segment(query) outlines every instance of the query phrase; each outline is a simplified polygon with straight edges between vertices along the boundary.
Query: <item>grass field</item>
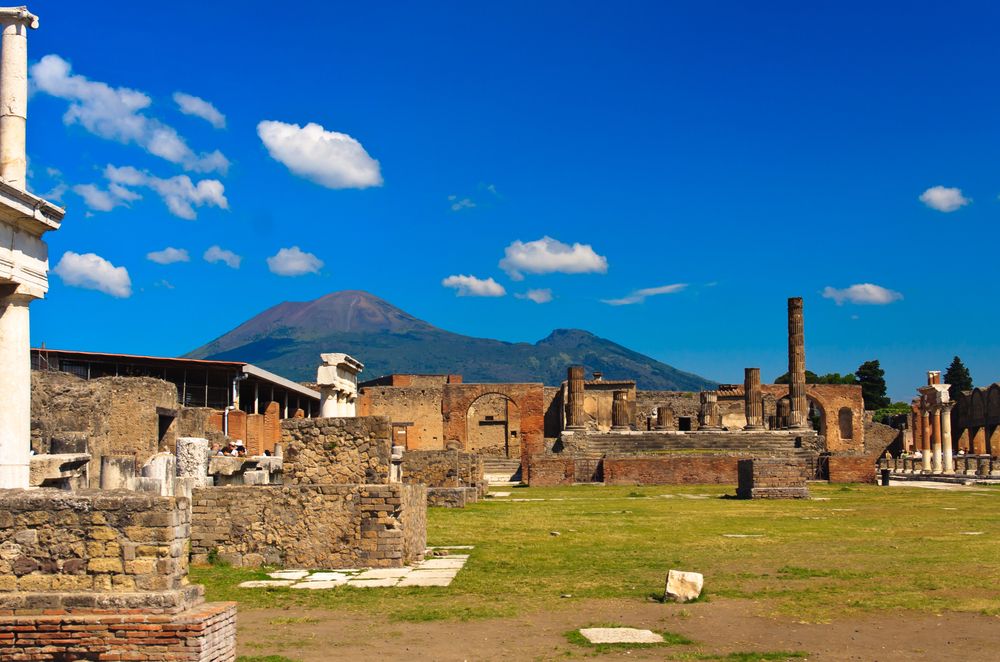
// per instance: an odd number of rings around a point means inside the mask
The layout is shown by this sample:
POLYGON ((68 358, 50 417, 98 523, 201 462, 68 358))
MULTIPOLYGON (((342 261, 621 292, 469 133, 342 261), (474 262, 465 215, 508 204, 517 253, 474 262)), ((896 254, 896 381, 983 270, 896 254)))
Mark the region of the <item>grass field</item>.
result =
POLYGON ((263 571, 216 566, 191 569, 191 580, 206 585, 209 600, 237 600, 242 608, 310 607, 380 613, 396 621, 466 620, 520 615, 587 598, 620 598, 646 601, 662 597, 665 575, 670 568, 702 572, 706 578, 704 600, 720 597, 743 599, 759 614, 789 616, 807 622, 822 622, 847 614, 890 610, 955 611, 1000 616, 1000 489, 986 487, 960 491, 815 484, 809 501, 740 501, 723 497, 731 486, 513 488, 511 497, 540 500, 489 499, 461 510, 430 509, 427 537, 430 545, 475 545, 471 558, 450 588, 362 589, 343 587, 328 591, 237 588, 238 582, 264 577, 263 571))

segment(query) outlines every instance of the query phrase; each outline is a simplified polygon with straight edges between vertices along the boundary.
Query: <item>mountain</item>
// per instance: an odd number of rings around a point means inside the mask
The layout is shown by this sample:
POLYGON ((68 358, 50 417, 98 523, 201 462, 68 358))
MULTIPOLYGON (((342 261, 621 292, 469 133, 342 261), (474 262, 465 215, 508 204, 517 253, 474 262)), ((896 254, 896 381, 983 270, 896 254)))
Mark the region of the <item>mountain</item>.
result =
POLYGON ((512 343, 460 335, 433 326, 364 291, 340 291, 306 302, 285 302, 268 309, 215 340, 189 353, 186 357, 249 362, 294 380, 313 381, 321 352, 346 352, 366 364, 362 380, 392 373, 461 374, 466 382, 540 382, 554 386, 564 381, 568 364, 583 363, 588 371, 602 371, 607 379, 635 379, 642 390, 697 390, 715 387, 715 382, 679 370, 583 330, 559 329, 536 343, 512 343))

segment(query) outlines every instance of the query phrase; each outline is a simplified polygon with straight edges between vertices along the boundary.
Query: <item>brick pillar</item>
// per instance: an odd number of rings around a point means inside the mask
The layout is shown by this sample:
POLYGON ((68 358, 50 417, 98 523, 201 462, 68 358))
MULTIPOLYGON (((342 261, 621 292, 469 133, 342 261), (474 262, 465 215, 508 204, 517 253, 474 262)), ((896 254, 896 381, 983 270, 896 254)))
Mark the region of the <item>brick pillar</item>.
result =
POLYGON ((630 428, 629 419, 629 410, 627 398, 627 391, 621 390, 617 390, 613 393, 612 416, 612 430, 627 430, 630 428))
POLYGON ((805 361, 804 338, 803 299, 799 297, 788 298, 788 358, 790 411, 788 427, 792 429, 803 429, 808 428, 808 406, 805 393, 805 361))
POLYGON ((580 365, 571 365, 567 371, 567 391, 566 414, 566 430, 580 430, 585 428, 584 415, 584 367, 580 365))
POLYGON ((745 398, 745 412, 747 423, 744 430, 764 430, 763 407, 760 374, 760 368, 745 368, 744 396, 745 398))
POLYGON ((931 413, 932 433, 932 469, 933 473, 938 474, 942 473, 942 454, 941 431, 941 406, 935 405, 931 413))

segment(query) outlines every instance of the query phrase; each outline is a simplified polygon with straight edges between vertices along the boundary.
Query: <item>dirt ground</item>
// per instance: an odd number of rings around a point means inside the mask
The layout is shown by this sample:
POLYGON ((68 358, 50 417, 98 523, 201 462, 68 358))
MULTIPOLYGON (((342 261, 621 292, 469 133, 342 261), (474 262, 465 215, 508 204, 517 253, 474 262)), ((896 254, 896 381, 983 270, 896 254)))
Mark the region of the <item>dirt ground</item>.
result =
POLYGON ((691 638, 695 644, 652 648, 616 649, 602 656, 636 659, 657 659, 737 652, 801 651, 811 660, 860 660, 873 661, 989 659, 1000 651, 1000 618, 968 613, 919 614, 907 612, 862 615, 822 624, 797 623, 788 619, 762 617, 751 613, 757 607, 749 601, 718 599, 684 606, 619 600, 567 600, 563 609, 513 618, 465 621, 394 622, 355 613, 293 609, 241 610, 239 616, 239 655, 280 655, 304 662, 395 659, 450 661, 475 660, 540 660, 593 655, 593 650, 567 642, 565 632, 590 625, 611 624, 670 631, 691 638))

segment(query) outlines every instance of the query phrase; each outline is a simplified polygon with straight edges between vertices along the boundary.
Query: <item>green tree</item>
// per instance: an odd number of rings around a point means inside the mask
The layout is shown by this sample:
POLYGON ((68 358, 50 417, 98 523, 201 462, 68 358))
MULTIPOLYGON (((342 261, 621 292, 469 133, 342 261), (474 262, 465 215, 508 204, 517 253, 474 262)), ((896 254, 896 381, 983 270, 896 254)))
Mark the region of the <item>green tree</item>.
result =
POLYGON ((970 372, 958 356, 955 356, 947 370, 944 377, 944 383, 951 385, 949 391, 951 399, 954 401, 960 392, 972 390, 974 387, 970 372))
MULTIPOLYGON (((806 384, 856 384, 857 380, 853 372, 842 375, 839 373, 830 373, 823 375, 818 375, 806 369, 805 376, 806 384)), ((790 380, 787 372, 776 378, 773 383, 778 384, 788 384, 790 380)))
POLYGON ((866 410, 878 410, 889 406, 891 401, 888 397, 883 371, 878 360, 863 362, 856 372, 857 381, 862 387, 864 406, 866 410))

